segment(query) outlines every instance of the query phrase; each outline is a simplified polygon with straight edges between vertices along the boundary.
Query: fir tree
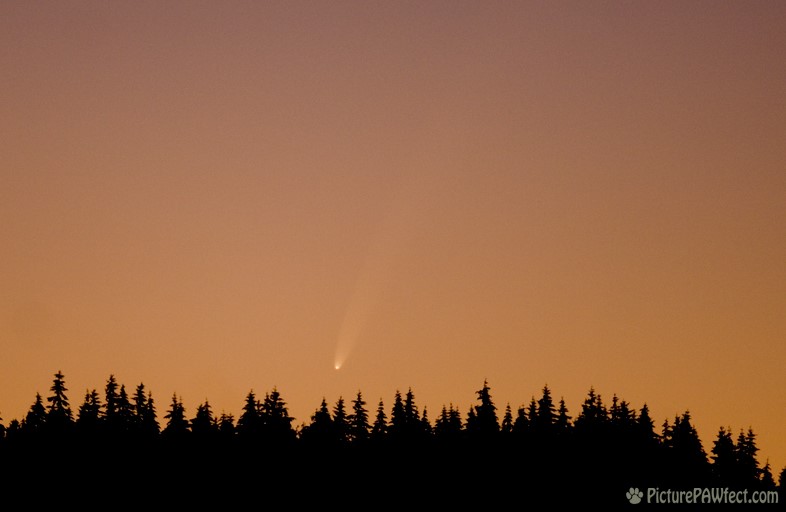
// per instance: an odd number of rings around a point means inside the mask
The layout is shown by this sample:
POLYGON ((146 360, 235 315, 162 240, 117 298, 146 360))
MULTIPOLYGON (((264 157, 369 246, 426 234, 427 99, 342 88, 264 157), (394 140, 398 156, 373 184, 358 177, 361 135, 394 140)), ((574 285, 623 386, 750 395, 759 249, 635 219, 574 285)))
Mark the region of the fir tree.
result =
POLYGON ((774 490, 776 487, 772 473, 770 464, 768 459, 765 465, 761 471, 761 486, 766 490, 774 490))
POLYGON ((53 394, 46 399, 49 403, 47 415, 47 423, 49 431, 58 434, 64 434, 68 432, 73 422, 73 416, 66 393, 66 390, 63 373, 59 371, 55 374, 52 386, 50 390, 53 394))
POLYGON ((266 395, 261 408, 261 417, 264 424, 264 428, 270 442, 275 443, 288 442, 295 439, 295 432, 292 428, 291 424, 293 420, 289 415, 286 403, 275 386, 272 391, 266 395))
POLYGON ((114 375, 110 374, 105 387, 105 399, 104 406, 105 412, 104 417, 107 424, 110 428, 114 426, 117 420, 118 396, 118 384, 114 375))
POLYGON ((756 436, 750 427, 746 433, 741 430, 736 442, 736 458, 740 481, 740 485, 751 485, 759 480, 760 474, 759 464, 757 458, 758 447, 756 445, 756 436))
MULTIPOLYGON (((500 430, 503 435, 507 436, 513 433, 513 419, 511 407, 507 402, 500 430)), ((444 413, 444 407, 443 410, 444 413)))
POLYGON ((186 417, 185 409, 183 405, 182 400, 178 399, 177 395, 173 394, 170 408, 165 416, 167 420, 167 424, 162 433, 162 434, 171 439, 179 439, 184 437, 189 431, 189 423, 186 417))
POLYGON ((564 398, 561 398, 559 404, 555 426, 558 433, 564 433, 570 430, 571 426, 571 416, 568 415, 568 410, 565 403, 564 398))
POLYGON ((43 404, 43 400, 40 393, 36 393, 36 397, 34 402, 27 414, 24 420, 24 424, 21 430, 27 434, 38 434, 44 429, 47 418, 46 410, 43 404))
POLYGON ((303 440, 318 446, 326 447, 333 446, 337 441, 333 425, 333 421, 325 398, 323 397, 320 406, 311 417, 311 423, 303 428, 302 435, 303 440))
POLYGON ((208 401, 206 399, 205 402, 197 406, 196 415, 190 422, 192 432, 194 436, 203 439, 209 439, 213 436, 218 433, 218 425, 212 414, 212 409, 208 401))
POLYGON ((539 431, 541 435, 547 435, 552 432, 552 427, 556 421, 556 414, 550 390, 546 384, 542 391, 542 397, 538 400, 537 415, 535 419, 535 428, 539 431))
POLYGON ((391 414, 391 418, 389 428, 389 433, 392 438, 399 439, 406 432, 405 421, 405 413, 403 400, 400 392, 397 390, 394 397, 394 402, 391 414))
POLYGON ((386 436, 388 428, 387 421, 387 417, 385 413, 383 400, 380 397, 374 423, 371 429, 370 438, 377 442, 382 441, 386 436))
POLYGON ((349 440, 349 425, 348 421, 343 397, 339 397, 333 410, 333 428, 335 437, 337 441, 343 444, 349 440))
POLYGON ((737 471, 736 448, 730 431, 720 427, 717 438, 714 442, 711 452, 712 466, 711 470, 714 476, 721 484, 730 485, 735 482, 737 471))
POLYGON ((233 414, 222 413, 218 421, 218 430, 223 438, 232 438, 236 431, 233 414))
POLYGON ((239 436, 248 440, 257 438, 262 432, 262 420, 260 416, 258 403, 252 389, 246 397, 242 412, 237 422, 237 432, 239 436))
POLYGON ((83 404, 79 408, 76 423, 77 429, 81 432, 88 435, 95 435, 100 427, 102 416, 102 407, 100 402, 100 398, 97 391, 94 389, 91 391, 87 391, 85 395, 83 404))
POLYGON ((365 408, 366 403, 363 399, 360 391, 358 391, 356 397, 352 402, 352 413, 348 416, 349 424, 349 432, 351 441, 355 443, 360 443, 364 442, 368 439, 370 428, 368 416, 368 412, 365 408))
POLYGON ((483 439, 489 439, 494 437, 499 431, 499 426, 496 408, 491 397, 490 388, 485 380, 482 389, 476 392, 480 403, 475 409, 472 421, 468 416, 467 423, 467 429, 473 435, 483 439))

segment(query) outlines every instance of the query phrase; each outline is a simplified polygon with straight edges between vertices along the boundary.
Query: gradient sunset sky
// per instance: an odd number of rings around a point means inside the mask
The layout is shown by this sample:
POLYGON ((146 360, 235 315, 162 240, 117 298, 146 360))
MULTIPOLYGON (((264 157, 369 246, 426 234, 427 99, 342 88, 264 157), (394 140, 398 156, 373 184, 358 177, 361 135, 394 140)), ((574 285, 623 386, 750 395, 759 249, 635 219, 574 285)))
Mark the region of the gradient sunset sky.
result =
POLYGON ((7 0, 0 4, 0 409, 4 423, 24 416, 38 390, 46 397, 54 371, 63 370, 75 410, 88 387, 101 390, 110 372, 130 388, 142 381, 152 390, 162 418, 173 391, 182 396, 190 418, 197 403, 209 399, 216 412, 238 413, 250 388, 262 395, 277 385, 298 424, 307 420, 322 399, 350 398, 360 388, 372 409, 381 396, 389 408, 396 389, 412 389, 433 420, 443 404, 454 402, 464 414, 487 377, 497 406, 519 407, 547 383, 575 417, 591 385, 609 401, 615 392, 639 409, 646 400, 658 425, 689 408, 707 452, 721 425, 757 431, 762 465, 768 457, 776 474, 786 460, 786 2, 603 2, 583 1, 523 2, 38 2, 7 0))

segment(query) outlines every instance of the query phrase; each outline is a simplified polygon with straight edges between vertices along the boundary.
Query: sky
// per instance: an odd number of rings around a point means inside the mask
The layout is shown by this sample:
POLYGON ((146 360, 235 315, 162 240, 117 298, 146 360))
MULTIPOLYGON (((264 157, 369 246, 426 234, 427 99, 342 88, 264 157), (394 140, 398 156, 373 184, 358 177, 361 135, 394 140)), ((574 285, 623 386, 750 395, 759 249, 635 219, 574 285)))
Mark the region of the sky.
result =
POLYGON ((240 2, 37 2, 11 0, 0 3, 0 413, 4 422, 23 417, 37 392, 47 395, 54 372, 63 370, 74 409, 89 388, 102 389, 110 372, 129 388, 145 382, 163 415, 174 392, 182 397, 189 415, 207 398, 216 411, 238 414, 249 389, 261 395, 277 386, 300 425, 321 403, 363 392, 372 410, 381 397, 389 410, 395 392, 411 388, 432 419, 449 402, 466 411, 487 378, 497 406, 518 408, 547 384, 575 417, 591 385, 609 402, 614 392, 639 409, 646 401, 657 424, 689 409, 708 452, 720 426, 755 429, 762 465, 768 457, 776 474, 786 463, 786 70, 786 3, 774 1, 746 2, 501 2, 240 2))

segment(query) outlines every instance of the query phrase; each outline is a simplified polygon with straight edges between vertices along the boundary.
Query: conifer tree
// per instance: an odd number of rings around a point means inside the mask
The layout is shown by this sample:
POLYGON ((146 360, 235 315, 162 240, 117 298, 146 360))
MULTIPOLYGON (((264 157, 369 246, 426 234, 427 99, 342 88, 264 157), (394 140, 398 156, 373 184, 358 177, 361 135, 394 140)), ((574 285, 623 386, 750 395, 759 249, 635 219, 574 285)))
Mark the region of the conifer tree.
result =
POLYGON ((36 393, 36 397, 34 402, 26 416, 21 430, 26 434, 36 435, 42 432, 45 426, 47 418, 46 410, 43 404, 43 400, 40 393, 36 393))
POLYGON ((262 433, 262 419, 259 412, 259 407, 253 390, 250 390, 246 397, 242 412, 238 419, 236 428, 238 435, 242 438, 249 440, 255 439, 262 433))
POLYGON ((366 441, 369 436, 369 432, 371 428, 369 424, 368 412, 365 408, 366 403, 363 399, 360 391, 358 391, 356 397, 352 402, 352 413, 348 416, 349 424, 349 432, 351 441, 355 443, 361 443, 366 441))
POLYGON ((382 441, 386 437, 388 429, 387 421, 387 417, 385 413, 383 400, 380 397, 374 422, 371 429, 370 438, 375 441, 378 442, 382 441))
POLYGON ((50 433, 61 434, 67 434, 73 422, 73 416, 66 393, 67 389, 65 386, 64 376, 60 370, 55 375, 51 389, 52 395, 46 399, 49 403, 46 422, 50 433))
POLYGON ((89 436, 96 434, 100 428, 102 417, 102 407, 98 393, 94 388, 92 391, 86 391, 83 404, 79 408, 76 423, 77 428, 80 432, 89 436))
MULTIPOLYGON (((507 402, 500 430, 503 435, 507 436, 513 433, 513 419, 511 407, 507 402)), ((443 410, 444 413, 444 407, 443 410)))
POLYGON ((205 440, 210 439, 216 434, 218 433, 218 425, 216 420, 214 419, 211 407, 207 399, 203 404, 198 404, 195 416, 190 422, 191 427, 191 431, 195 437, 205 440))
POLYGON ((712 465, 711 469, 714 477, 722 484, 729 485, 735 483, 737 471, 736 448, 730 431, 720 426, 717 438, 714 442, 711 452, 712 465))
POLYGON ((165 416, 167 420, 167 424, 162 433, 162 434, 171 439, 180 439, 189 433, 189 423, 186 417, 185 409, 181 400, 177 396, 176 394, 173 394, 170 408, 165 416))
POLYGON ((289 442, 295 440, 295 432, 291 425, 293 419, 289 414, 286 403, 275 386, 272 391, 266 395, 261 407, 261 416, 265 431, 269 441, 275 444, 285 442, 289 442))
POLYGON ((349 439, 349 425, 344 401, 343 397, 339 397, 333 409, 333 428, 335 437, 338 442, 343 443, 347 442, 349 439))
POLYGON ((568 415, 568 410, 565 403, 564 398, 560 398, 559 405, 557 412, 555 426, 558 433, 564 433, 570 430, 571 426, 571 416, 568 415))
POLYGON ((759 480, 760 474, 760 470, 757 456, 758 448, 756 444, 756 436, 750 427, 745 433, 741 430, 737 439, 736 448, 736 454, 737 466, 739 471, 740 485, 751 485, 759 480))

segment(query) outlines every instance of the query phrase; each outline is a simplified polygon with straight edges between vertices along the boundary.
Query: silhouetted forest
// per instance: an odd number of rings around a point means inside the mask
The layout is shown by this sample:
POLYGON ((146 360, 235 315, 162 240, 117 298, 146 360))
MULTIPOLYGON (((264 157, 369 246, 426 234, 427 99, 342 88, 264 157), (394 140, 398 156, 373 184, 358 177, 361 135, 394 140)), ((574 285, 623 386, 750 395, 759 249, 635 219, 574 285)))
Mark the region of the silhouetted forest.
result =
POLYGON ((728 487, 732 489, 780 490, 782 500, 786 468, 778 472, 779 487, 768 462, 760 462, 754 431, 720 427, 714 440, 705 448, 687 411, 657 426, 645 403, 638 409, 615 395, 607 401, 591 387, 578 412, 568 411, 564 399, 555 400, 548 386, 522 406, 496 405, 487 382, 477 392, 477 404, 462 412, 451 404, 434 413, 418 407, 413 391, 397 392, 390 403, 368 403, 360 391, 348 401, 341 397, 330 403, 324 398, 308 421, 296 427, 281 393, 276 388, 259 396, 249 390, 239 416, 216 414, 207 400, 189 414, 176 394, 161 407, 143 383, 130 390, 110 375, 101 392, 88 389, 78 406, 70 400, 63 373, 57 372, 46 398, 37 393, 25 417, 0 424, 0 461, 6 482, 71 477, 93 489, 111 475, 134 479, 140 487, 155 482, 189 482, 212 487, 255 483, 294 482, 328 491, 333 484, 353 489, 357 496, 393 498, 402 487, 460 503, 480 499, 514 495, 523 505, 548 492, 562 503, 624 503, 628 488, 663 488, 728 487))

